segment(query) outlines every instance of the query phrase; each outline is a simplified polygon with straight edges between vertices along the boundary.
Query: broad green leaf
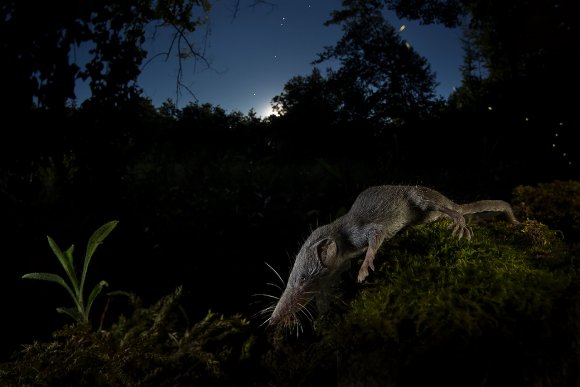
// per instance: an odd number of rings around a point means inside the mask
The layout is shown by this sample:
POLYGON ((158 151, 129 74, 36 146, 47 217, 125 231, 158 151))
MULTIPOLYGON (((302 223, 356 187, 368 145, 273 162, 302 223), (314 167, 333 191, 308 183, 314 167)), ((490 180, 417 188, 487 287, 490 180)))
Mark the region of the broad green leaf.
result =
POLYGON ((23 279, 28 279, 43 280, 57 283, 65 288, 71 296, 76 304, 78 305, 78 299, 73 291, 61 276, 55 274, 49 273, 29 273, 22 276, 23 279))
POLYGON ((76 275, 73 264, 69 260, 64 254, 56 242, 49 236, 47 236, 48 242, 51 249, 56 256, 59 260, 72 284, 76 292, 78 288, 78 283, 76 275))
POLYGON ((85 256, 82 275, 81 280, 81 288, 83 287, 87 272, 90 261, 96 249, 117 225, 119 221, 112 221, 105 224, 95 231, 90 238, 88 242, 85 256))
POLYGON ((100 293, 104 287, 109 285, 108 284, 105 280, 101 281, 94 287, 89 296, 86 308, 86 316, 88 317, 91 308, 93 303, 96 298, 100 293))
POLYGON ((78 310, 79 309, 72 308, 68 308, 58 307, 60 308, 56 308, 57 312, 69 315, 71 317, 76 321, 78 322, 82 321, 82 319, 81 315, 78 310))

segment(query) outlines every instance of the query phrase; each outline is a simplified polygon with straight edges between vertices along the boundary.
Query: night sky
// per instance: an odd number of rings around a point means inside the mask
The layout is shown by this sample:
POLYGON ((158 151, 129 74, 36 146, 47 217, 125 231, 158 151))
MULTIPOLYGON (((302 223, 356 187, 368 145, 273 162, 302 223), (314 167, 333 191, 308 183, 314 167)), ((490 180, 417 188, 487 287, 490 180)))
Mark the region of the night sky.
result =
MULTIPOLYGON (((222 0, 213 3, 208 24, 193 34, 192 39, 209 62, 210 68, 203 62, 190 60, 185 63, 183 83, 193 92, 193 96, 183 89, 179 97, 179 108, 192 101, 222 106, 228 112, 239 111, 245 114, 252 108, 262 117, 271 113, 270 102, 273 96, 280 94, 285 83, 293 76, 310 74, 313 67, 311 63, 326 46, 333 45, 342 35, 338 26, 323 26, 331 12, 341 8, 341 0, 322 1, 282 0, 251 7, 248 2, 240 2, 240 6, 235 13, 234 1, 222 0)), ((421 55, 428 59, 439 83, 437 93, 446 98, 460 83, 459 67, 462 62, 461 31, 448 29, 440 26, 422 26, 417 23, 398 19, 390 12, 386 18, 398 29, 404 25, 401 35, 421 55)), ((176 100, 176 86, 177 64, 175 53, 169 61, 162 55, 146 61, 138 83, 156 107, 169 98, 176 100)), ((150 58, 166 50, 169 45, 169 33, 150 28, 146 45, 150 58)), ((86 86, 78 85, 77 96, 80 102, 86 98, 88 91, 86 86)), ((318 66, 323 70, 333 63, 324 63, 318 66)), ((78 50, 77 57, 82 58, 82 50, 78 50)))

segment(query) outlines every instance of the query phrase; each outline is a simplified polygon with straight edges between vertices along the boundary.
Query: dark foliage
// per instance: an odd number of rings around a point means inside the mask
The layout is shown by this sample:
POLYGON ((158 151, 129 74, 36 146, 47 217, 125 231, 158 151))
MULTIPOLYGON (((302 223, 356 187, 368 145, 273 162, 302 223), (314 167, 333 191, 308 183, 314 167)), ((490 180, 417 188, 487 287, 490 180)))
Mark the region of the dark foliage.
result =
MULTIPOLYGON (((343 275, 342 284, 335 290, 333 306, 316 320, 315 325, 297 338, 278 331, 260 328, 238 315, 226 317, 210 312, 193 322, 188 321, 185 305, 191 302, 180 289, 145 308, 134 295, 122 292, 110 294, 110 305, 126 304, 121 315, 99 332, 81 324, 58 330, 50 340, 27 345, 13 360, 0 366, 0 379, 3 385, 154 385, 267 386, 385 384, 401 386, 434 383, 452 386, 526 386, 531 384, 577 386, 580 349, 578 273, 575 264, 576 258, 562 241, 559 233, 536 221, 529 220, 518 226, 499 222, 472 225, 476 236, 471 242, 457 240, 450 235, 447 222, 412 229, 396 237, 382 250, 378 269, 363 286, 355 283, 357 265, 343 275)), ((106 314, 119 313, 119 308, 110 307, 106 314)))

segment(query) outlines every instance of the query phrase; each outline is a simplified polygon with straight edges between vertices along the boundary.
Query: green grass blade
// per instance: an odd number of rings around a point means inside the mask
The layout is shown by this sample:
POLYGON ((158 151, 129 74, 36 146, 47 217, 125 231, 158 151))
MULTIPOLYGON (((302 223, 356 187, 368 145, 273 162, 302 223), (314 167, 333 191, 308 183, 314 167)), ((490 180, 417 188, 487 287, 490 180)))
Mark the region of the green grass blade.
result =
POLYGON ((116 226, 118 223, 118 221, 112 221, 105 224, 95 231, 90 238, 88 242, 86 251, 85 256, 81 281, 81 288, 83 287, 87 272, 90 261, 94 253, 97 248, 116 226))
POLYGON ((73 261, 74 244, 73 244, 64 252, 65 258, 66 256, 68 263, 69 261, 70 266, 74 268, 74 263, 73 265, 74 259, 73 261))
POLYGON ((67 250, 71 255, 71 259, 67 258, 58 245, 50 236, 47 236, 48 242, 51 249, 56 256, 63 267, 75 290, 75 292, 78 292, 78 282, 77 278, 72 261, 72 247, 67 250))
POLYGON ((28 279, 43 280, 57 283, 61 285, 66 288, 68 288, 68 286, 62 277, 58 275, 50 273, 29 273, 22 276, 23 279, 28 279))
POLYGON ((90 294, 88 300, 85 313, 86 313, 87 319, 91 308, 93 303, 96 298, 100 293, 105 286, 108 286, 108 283, 105 281, 100 281, 93 289, 90 294))

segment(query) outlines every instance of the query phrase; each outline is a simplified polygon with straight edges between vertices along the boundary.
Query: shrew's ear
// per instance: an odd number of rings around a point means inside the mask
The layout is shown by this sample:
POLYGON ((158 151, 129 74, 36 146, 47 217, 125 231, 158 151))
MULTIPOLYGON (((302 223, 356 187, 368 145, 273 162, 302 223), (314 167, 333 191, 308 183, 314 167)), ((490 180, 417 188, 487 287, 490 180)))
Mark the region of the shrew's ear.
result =
POLYGON ((336 265, 337 257, 337 246, 335 240, 329 238, 325 238, 316 244, 316 250, 317 256, 322 265, 328 268, 332 268, 336 265))

